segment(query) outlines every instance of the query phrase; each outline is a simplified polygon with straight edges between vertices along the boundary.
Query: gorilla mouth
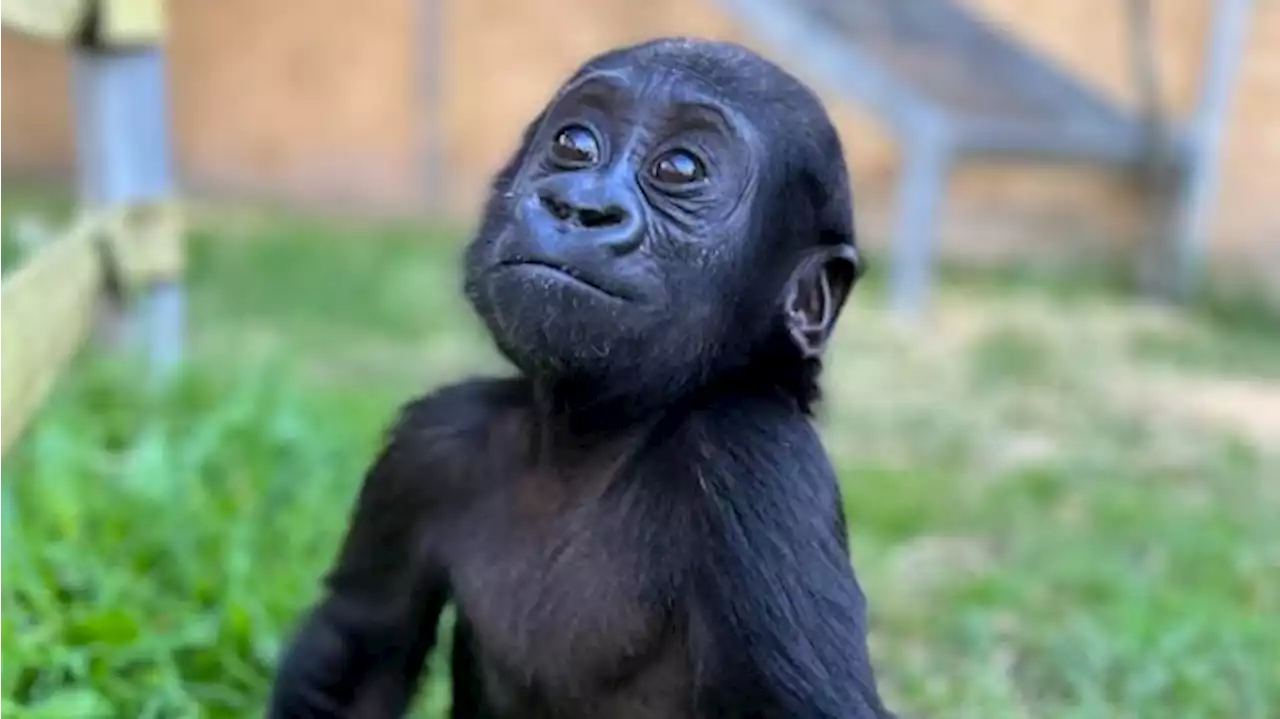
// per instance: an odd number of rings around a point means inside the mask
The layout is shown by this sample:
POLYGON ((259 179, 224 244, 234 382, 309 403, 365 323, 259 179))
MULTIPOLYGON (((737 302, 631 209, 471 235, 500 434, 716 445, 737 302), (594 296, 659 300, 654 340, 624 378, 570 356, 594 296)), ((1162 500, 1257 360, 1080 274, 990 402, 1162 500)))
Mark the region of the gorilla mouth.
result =
POLYGON ((498 268, 520 269, 537 273, 554 275, 558 279, 569 281, 612 299, 623 300, 627 298, 591 280, 573 267, 547 260, 536 259, 506 261, 499 263, 498 268))

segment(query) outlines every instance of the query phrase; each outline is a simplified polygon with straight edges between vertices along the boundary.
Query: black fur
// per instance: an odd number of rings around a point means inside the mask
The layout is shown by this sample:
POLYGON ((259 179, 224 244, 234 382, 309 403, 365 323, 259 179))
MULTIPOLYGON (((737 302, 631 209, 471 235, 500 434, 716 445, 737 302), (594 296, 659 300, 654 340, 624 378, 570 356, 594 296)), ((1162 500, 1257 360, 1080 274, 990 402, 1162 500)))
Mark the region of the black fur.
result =
POLYGON ((584 65, 529 127, 517 152, 495 180, 480 231, 467 252, 466 292, 500 348, 521 372, 515 379, 473 380, 439 390, 406 406, 366 479, 324 597, 304 623, 280 667, 269 709, 270 717, 396 717, 406 711, 446 601, 458 609, 451 665, 456 719, 482 717, 886 717, 867 655, 865 601, 851 568, 837 483, 809 416, 817 396, 821 351, 859 271, 849 189, 839 141, 819 101, 798 81, 758 56, 731 44, 669 38, 609 52, 584 65), (651 173, 673 151, 681 172, 651 173))

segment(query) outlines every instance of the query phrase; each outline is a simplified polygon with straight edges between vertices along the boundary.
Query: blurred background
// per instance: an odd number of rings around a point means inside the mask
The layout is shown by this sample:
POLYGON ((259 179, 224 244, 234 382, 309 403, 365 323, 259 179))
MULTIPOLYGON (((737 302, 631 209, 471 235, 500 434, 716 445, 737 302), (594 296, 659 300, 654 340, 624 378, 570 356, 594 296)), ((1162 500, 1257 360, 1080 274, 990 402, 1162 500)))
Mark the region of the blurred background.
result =
MULTIPOLYGON (((362 472, 399 402, 469 373, 507 371, 460 296, 459 258, 491 175, 557 85, 592 53, 668 33, 737 40, 779 62, 818 90, 843 135, 870 272, 849 303, 829 361, 822 429, 842 479, 855 565, 870 600, 873 650, 889 702, 905 717, 1274 717, 1280 704, 1280 245, 1280 2, 1235 0, 505 0, 171 0, 5 0, 3 46, 3 711, 6 717, 244 717, 259 713, 279 650, 333 555, 362 472)), ((420 716, 438 716, 449 695, 439 659, 420 700, 420 716)))

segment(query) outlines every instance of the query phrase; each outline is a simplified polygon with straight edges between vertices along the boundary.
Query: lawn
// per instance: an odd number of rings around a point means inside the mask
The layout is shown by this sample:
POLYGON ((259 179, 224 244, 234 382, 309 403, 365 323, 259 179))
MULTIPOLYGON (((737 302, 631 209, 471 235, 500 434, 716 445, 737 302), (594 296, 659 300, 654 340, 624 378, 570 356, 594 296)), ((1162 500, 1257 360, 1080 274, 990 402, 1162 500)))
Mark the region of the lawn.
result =
MULTIPOLYGON (((875 276, 851 301, 829 361, 822 431, 842 477, 855 564, 871 604, 873 649, 886 695, 904 717, 1267 717, 1280 705, 1280 376, 1280 311, 1258 300, 1218 298, 1183 314, 1134 304, 1103 274, 1077 268, 1054 272, 950 273, 929 323, 913 332, 887 318, 875 276)), ((246 213, 201 221, 192 243, 192 365, 167 388, 151 388, 127 360, 93 352, 81 358, 3 469, 3 711, 5 717, 245 717, 259 713, 279 650, 332 555, 363 468, 397 403, 428 387, 472 372, 504 369, 459 296, 458 233, 405 224, 334 221, 246 213)), ((436 716, 448 697, 439 665, 422 694, 422 716, 436 716)), ((13 203, 5 203, 7 255, 13 203)))

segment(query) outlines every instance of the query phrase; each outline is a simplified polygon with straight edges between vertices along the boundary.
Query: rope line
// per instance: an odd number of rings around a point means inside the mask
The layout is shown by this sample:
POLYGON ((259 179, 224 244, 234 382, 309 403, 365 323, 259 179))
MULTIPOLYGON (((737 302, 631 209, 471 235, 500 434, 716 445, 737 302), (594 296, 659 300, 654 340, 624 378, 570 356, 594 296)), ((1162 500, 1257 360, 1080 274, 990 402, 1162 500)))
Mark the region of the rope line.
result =
POLYGON ((131 301, 139 288, 155 283, 179 278, 184 270, 183 233, 177 203, 100 208, 82 212, 60 236, 39 248, 0 285, 0 431, 1 451, 7 451, 31 421, 69 361, 89 336, 104 300, 118 305, 131 301))

